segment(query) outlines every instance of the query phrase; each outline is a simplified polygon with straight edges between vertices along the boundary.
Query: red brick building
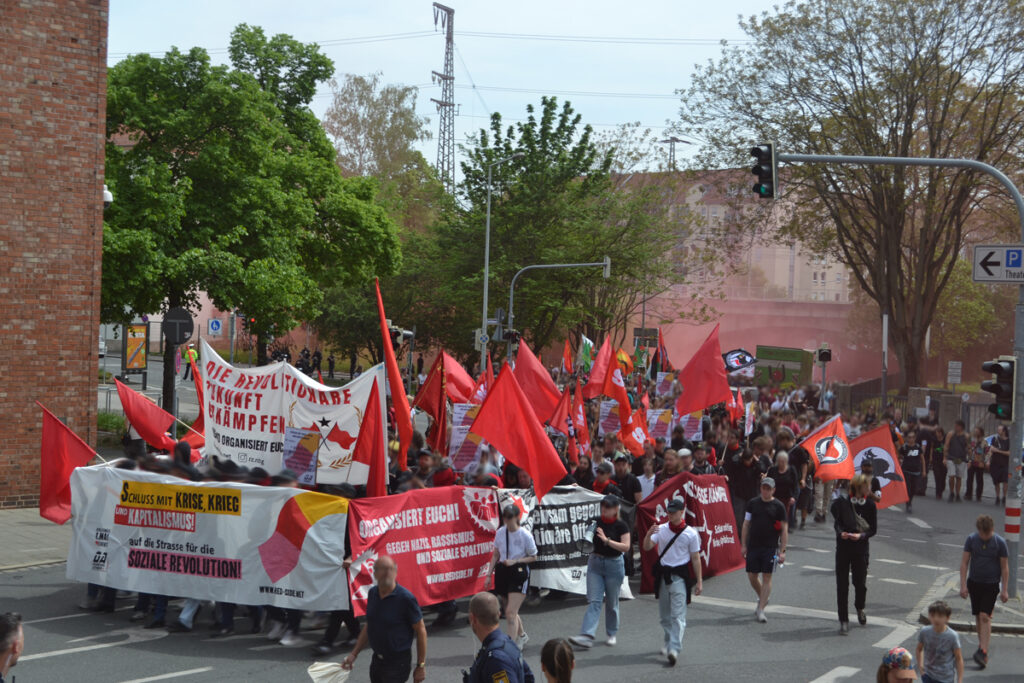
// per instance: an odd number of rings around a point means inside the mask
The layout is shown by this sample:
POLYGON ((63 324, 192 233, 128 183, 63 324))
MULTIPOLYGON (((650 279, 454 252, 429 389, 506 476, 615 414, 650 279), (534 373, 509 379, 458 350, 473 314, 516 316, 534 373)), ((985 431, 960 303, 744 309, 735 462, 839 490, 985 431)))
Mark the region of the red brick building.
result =
POLYGON ((34 505, 38 499, 41 414, 34 401, 42 402, 88 442, 95 443, 96 431, 97 343, 100 303, 108 0, 9 0, 0 9, 0 155, 0 337, 4 346, 0 366, 0 507, 34 505))

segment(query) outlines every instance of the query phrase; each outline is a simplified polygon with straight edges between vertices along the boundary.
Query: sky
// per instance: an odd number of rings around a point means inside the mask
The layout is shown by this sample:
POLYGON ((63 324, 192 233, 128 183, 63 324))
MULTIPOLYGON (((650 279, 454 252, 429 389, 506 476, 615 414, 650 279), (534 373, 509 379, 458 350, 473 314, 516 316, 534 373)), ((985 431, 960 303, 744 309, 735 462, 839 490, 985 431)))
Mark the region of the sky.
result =
MULTIPOLYGON (((736 0, 709 5, 691 0, 637 0, 627 3, 598 0, 518 0, 509 3, 490 0, 446 0, 455 11, 455 143, 486 125, 491 111, 500 112, 506 121, 524 118, 526 105, 547 94, 570 100, 585 122, 604 132, 624 123, 639 122, 660 136, 679 110, 675 90, 686 86, 694 65, 720 55, 719 41, 744 42, 737 18, 771 10, 770 1, 736 0), (540 35, 558 39, 528 38, 540 35)), ((207 48, 214 62, 225 63, 230 32, 240 22, 262 27, 268 35, 286 33, 303 42, 316 42, 335 63, 336 75, 382 73, 383 82, 419 86, 417 113, 429 117, 433 138, 420 147, 429 161, 436 162, 438 118, 431 97, 440 97, 440 88, 431 84, 431 70, 443 71, 445 34, 435 25, 431 0, 370 0, 365 2, 308 0, 285 2, 278 0, 182 0, 159 2, 148 0, 110 0, 108 63, 113 64, 132 53, 160 54, 172 46, 185 50, 195 46, 207 48)), ((323 85, 310 107, 321 118, 330 103, 330 89, 323 85)), ((678 146, 677 155, 686 156, 686 148, 678 146)))

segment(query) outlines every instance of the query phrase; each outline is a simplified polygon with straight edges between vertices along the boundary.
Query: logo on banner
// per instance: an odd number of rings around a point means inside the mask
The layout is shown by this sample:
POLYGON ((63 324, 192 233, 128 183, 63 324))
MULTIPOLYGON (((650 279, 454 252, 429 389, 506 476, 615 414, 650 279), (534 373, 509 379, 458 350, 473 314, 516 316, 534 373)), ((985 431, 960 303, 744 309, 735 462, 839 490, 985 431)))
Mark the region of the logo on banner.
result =
MULTIPOLYGON (((498 517, 499 513, 493 503, 493 498, 491 490, 477 487, 464 487, 463 492, 463 501, 467 510, 475 524, 485 531, 495 531, 498 526, 498 517)), ((522 510, 521 499, 518 505, 522 510)))
POLYGON ((856 454, 854 461, 856 471, 860 473, 864 461, 868 461, 873 469, 873 478, 880 480, 880 485, 883 489, 890 483, 905 481, 896 471, 896 467, 890 455, 886 450, 874 447, 867 447, 856 454))
POLYGON ((814 445, 814 450, 820 465, 837 465, 845 461, 850 455, 848 447, 844 440, 831 436, 827 436, 818 440, 814 445), (830 449, 834 449, 835 455, 829 455, 830 449))
POLYGON ((374 584, 374 567, 379 555, 373 546, 368 546, 366 550, 357 557, 351 565, 349 571, 351 577, 350 581, 352 589, 351 598, 353 602, 358 600, 365 603, 368 599, 369 591, 374 584))

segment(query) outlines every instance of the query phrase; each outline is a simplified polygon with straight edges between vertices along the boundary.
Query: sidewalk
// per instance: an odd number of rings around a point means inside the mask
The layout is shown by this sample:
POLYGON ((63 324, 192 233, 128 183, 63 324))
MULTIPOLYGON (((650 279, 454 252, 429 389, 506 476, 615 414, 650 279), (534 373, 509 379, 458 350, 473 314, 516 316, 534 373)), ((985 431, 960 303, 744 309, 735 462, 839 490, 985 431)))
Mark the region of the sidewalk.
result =
MULTIPOLYGON (((1018 598, 1005 603, 997 599, 995 609, 992 616, 992 633, 1013 634, 1024 634, 1024 608, 1021 597, 1024 586, 1018 584, 1018 598)), ((959 581, 957 581, 955 587, 939 598, 949 604, 953 611, 949 626, 959 633, 975 632, 975 618, 971 613, 970 600, 961 598, 959 594, 959 581)), ((920 623, 925 624, 929 623, 926 605, 919 618, 920 623)))
POLYGON ((0 510, 0 548, 4 549, 0 562, 0 571, 49 564, 60 563, 66 561, 71 537, 71 521, 62 526, 40 517, 38 507, 29 508, 0 510))

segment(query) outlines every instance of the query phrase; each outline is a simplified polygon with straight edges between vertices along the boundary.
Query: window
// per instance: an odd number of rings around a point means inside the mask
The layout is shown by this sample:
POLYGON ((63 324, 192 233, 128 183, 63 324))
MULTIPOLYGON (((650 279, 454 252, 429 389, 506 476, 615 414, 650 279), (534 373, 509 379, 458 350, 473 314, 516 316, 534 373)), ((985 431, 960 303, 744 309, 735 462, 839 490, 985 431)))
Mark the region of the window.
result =
POLYGON ((834 296, 835 301, 838 302, 840 301, 840 293, 836 292, 834 296))
POLYGON ((817 271, 813 271, 812 274, 812 281, 817 282, 817 271))
POLYGON ((841 283, 842 281, 842 274, 841 272, 837 272, 836 275, 836 281, 837 283, 841 283))

